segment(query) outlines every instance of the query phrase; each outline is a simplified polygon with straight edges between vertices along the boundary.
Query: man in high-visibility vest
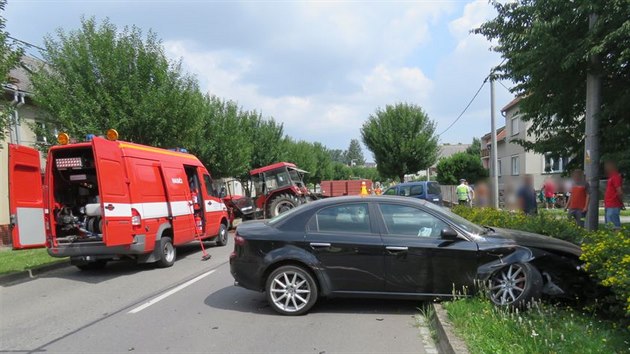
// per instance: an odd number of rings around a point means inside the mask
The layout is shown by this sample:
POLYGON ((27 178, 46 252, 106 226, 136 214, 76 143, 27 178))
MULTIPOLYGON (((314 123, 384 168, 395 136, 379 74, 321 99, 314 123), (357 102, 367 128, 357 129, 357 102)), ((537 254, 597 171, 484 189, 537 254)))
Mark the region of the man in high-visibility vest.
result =
POLYGON ((456 191, 459 206, 460 205, 469 206, 469 188, 467 184, 465 179, 460 179, 460 185, 457 186, 456 191))

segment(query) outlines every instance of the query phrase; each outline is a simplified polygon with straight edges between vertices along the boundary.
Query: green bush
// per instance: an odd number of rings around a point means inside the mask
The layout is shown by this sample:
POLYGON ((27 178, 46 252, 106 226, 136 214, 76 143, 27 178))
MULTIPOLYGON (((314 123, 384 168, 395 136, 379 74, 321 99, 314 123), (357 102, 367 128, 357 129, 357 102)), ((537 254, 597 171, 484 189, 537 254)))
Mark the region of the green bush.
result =
POLYGON ((588 232, 567 219, 559 219, 554 215, 546 213, 541 213, 535 216, 528 216, 519 212, 512 212, 488 208, 473 208, 458 206, 453 208, 453 212, 477 224, 525 231, 544 235, 560 239, 580 245, 588 234, 588 232))
POLYGON ((487 208, 471 208, 458 206, 453 208, 454 212, 467 219, 477 224, 519 230, 536 233, 568 241, 581 246, 583 251, 581 258, 585 263, 585 269, 602 285, 611 289, 615 295, 615 299, 611 301, 607 299, 597 299, 604 302, 607 312, 619 314, 624 311, 626 316, 630 316, 630 229, 626 228, 617 231, 607 228, 603 228, 596 232, 591 232, 579 227, 574 223, 566 219, 560 219, 549 213, 540 214, 536 216, 528 216, 519 212, 512 212, 487 208))

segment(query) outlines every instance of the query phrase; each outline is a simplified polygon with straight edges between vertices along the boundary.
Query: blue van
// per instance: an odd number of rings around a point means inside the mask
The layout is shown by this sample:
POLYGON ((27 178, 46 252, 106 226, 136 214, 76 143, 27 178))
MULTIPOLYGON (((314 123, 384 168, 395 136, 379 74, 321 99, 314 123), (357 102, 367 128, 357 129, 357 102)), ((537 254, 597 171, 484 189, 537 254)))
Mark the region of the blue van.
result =
POLYGON ((411 182, 403 183, 390 187, 384 191, 383 195, 394 195, 410 197, 427 200, 428 201, 438 205, 442 205, 442 198, 440 184, 432 181, 420 181, 418 182, 411 182))

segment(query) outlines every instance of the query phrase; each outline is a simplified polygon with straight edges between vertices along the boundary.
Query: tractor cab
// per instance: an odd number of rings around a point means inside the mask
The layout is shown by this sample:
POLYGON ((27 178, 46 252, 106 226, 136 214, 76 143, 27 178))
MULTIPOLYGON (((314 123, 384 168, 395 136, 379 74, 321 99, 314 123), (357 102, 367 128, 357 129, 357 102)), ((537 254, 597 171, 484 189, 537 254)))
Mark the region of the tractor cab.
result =
POLYGON ((295 164, 284 162, 281 162, 255 169, 250 172, 252 182, 256 191, 256 208, 263 213, 265 218, 270 218, 304 203, 310 199, 310 194, 303 180, 304 175, 309 172, 299 169, 295 164))

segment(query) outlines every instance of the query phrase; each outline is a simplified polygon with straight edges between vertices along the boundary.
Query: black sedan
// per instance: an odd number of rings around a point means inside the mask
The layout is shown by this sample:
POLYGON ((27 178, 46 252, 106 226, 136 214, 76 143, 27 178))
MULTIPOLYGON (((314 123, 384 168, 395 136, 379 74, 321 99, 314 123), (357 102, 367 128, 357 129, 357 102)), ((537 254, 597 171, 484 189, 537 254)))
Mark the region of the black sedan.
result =
POLYGON ((398 197, 374 196, 330 198, 306 204, 266 221, 252 221, 241 224, 236 230, 234 251, 230 257, 231 272, 237 285, 253 290, 265 292, 272 308, 281 314, 296 315, 306 313, 320 297, 370 297, 404 299, 428 299, 453 297, 456 293, 474 290, 479 280, 487 284, 489 297, 497 305, 520 306, 542 295, 571 295, 580 285, 584 276, 580 270, 580 248, 570 243, 536 234, 478 226, 443 208, 421 200, 398 197))

